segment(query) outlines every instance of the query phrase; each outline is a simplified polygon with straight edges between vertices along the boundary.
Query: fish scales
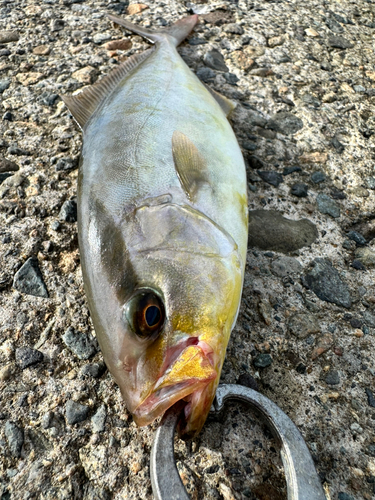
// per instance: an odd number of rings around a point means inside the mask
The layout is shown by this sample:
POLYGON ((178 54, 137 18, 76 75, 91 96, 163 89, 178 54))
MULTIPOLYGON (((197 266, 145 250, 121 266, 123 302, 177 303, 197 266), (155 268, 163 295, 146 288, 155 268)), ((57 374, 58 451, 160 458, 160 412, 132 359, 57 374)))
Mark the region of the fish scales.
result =
POLYGON ((232 104, 223 97, 213 95, 192 72, 178 54, 176 47, 196 24, 197 16, 186 17, 165 31, 153 32, 111 16, 112 20, 154 41, 156 46, 143 56, 136 56, 111 79, 111 75, 81 96, 63 98, 84 131, 78 186, 78 228, 83 277, 90 311, 105 361, 120 388, 129 409, 139 425, 146 425, 181 398, 185 401, 185 419, 180 431, 190 434, 198 433, 205 420, 217 387, 229 337, 237 316, 242 288, 247 242, 247 190, 245 168, 241 152, 226 115, 232 104))

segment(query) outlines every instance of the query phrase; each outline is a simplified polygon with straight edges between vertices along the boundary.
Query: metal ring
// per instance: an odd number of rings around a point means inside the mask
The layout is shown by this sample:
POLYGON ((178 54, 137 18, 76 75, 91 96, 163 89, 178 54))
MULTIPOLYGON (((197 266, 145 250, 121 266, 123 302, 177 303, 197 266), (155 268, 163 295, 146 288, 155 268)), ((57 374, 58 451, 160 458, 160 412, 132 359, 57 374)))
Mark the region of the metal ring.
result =
MULTIPOLYGON (((222 410, 227 400, 232 399, 238 400, 255 409, 281 444, 281 455, 285 471, 288 495, 288 500, 327 500, 311 456, 306 444, 297 428, 288 416, 274 403, 263 395, 249 388, 240 385, 230 384, 225 384, 218 387, 214 403, 211 412, 218 413, 222 410)), ((151 454, 151 481, 155 500, 190 500, 180 478, 174 459, 174 433, 181 411, 181 406, 175 406, 167 411, 159 427, 156 432, 151 454)))

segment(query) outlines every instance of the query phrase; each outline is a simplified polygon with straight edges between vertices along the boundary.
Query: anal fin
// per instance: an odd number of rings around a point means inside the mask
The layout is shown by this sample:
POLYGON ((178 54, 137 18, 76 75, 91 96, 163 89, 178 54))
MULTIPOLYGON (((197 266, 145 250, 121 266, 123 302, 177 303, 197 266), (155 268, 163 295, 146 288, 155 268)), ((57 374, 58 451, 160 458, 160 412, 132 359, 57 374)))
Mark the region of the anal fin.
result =
POLYGON ((88 121, 102 101, 111 94, 125 76, 150 56, 154 50, 153 48, 145 51, 140 54, 136 54, 131 56, 114 70, 96 83, 76 95, 66 96, 60 96, 77 122, 82 129, 88 121))

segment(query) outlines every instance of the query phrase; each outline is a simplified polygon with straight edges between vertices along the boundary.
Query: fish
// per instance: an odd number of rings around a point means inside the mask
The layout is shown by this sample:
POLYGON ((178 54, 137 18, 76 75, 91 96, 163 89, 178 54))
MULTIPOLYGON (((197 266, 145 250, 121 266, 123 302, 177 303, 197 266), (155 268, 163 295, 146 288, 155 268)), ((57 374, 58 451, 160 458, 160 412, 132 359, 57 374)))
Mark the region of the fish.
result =
POLYGON ((135 422, 140 426, 148 425, 179 400, 184 406, 179 428, 180 435, 193 436, 199 433, 208 415, 219 381, 229 338, 236 321, 241 298, 246 260, 248 216, 246 170, 241 150, 227 117, 236 104, 203 84, 180 57, 177 47, 190 33, 198 22, 198 15, 186 17, 167 28, 152 30, 112 15, 107 15, 111 21, 152 42, 153 46, 142 53, 131 56, 99 81, 75 95, 61 96, 84 134, 78 174, 77 198, 79 246, 83 279, 89 310, 103 357, 135 422))

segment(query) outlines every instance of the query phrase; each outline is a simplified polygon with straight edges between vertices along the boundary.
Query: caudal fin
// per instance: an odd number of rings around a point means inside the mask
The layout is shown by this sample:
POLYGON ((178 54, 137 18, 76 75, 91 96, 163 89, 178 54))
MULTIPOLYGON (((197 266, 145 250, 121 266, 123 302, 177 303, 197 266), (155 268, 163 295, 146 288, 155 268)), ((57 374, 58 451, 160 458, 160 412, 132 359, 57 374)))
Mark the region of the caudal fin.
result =
POLYGON ((162 29, 156 31, 150 30, 141 26, 135 25, 119 17, 108 14, 107 16, 110 20, 143 37, 148 39, 154 43, 161 42, 167 38, 177 47, 190 33, 198 22, 198 15, 189 16, 179 20, 170 27, 162 29))

